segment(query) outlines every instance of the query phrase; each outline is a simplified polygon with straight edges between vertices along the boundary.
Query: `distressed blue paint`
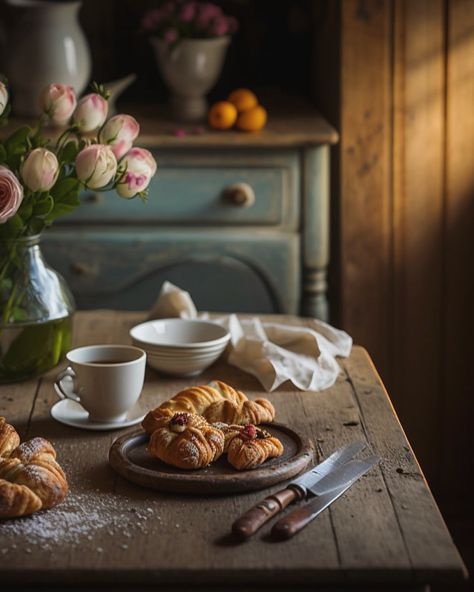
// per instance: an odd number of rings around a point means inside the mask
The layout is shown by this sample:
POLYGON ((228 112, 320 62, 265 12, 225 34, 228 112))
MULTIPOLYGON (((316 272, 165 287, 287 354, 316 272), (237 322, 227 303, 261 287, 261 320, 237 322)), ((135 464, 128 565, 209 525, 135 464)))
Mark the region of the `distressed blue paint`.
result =
POLYGON ((63 274, 80 304, 92 307, 118 305, 122 308, 139 309, 153 302, 169 269, 178 285, 188 286, 192 294, 202 292, 203 281, 209 282, 200 301, 201 308, 214 309, 217 293, 222 304, 218 309, 227 311, 282 312, 298 313, 300 270, 295 263, 299 258, 299 240, 296 234, 277 235, 272 233, 262 233, 253 237, 238 231, 227 231, 224 237, 219 231, 209 232, 191 231, 183 234, 166 228, 158 232, 125 230, 119 231, 64 231, 53 228, 44 240, 43 251, 49 264, 63 274), (246 300, 241 302, 236 298, 239 293, 246 295, 246 300), (198 270, 206 268, 207 280, 198 270), (191 275, 193 262, 197 271, 191 275), (236 271, 232 280, 232 268, 236 271), (254 297, 258 301, 253 305, 254 297))
POLYGON ((302 146, 298 149, 257 149, 228 148, 218 151, 214 149, 157 149, 158 173, 152 184, 148 204, 142 204, 134 200, 122 200, 113 193, 89 201, 84 194, 85 203, 72 214, 45 234, 43 249, 49 263, 65 275, 81 308, 110 307, 128 309, 142 309, 151 305, 165 279, 171 280, 191 292, 201 310, 300 313, 327 319, 326 274, 328 259, 328 152, 326 147, 302 146), (223 200, 223 192, 227 186, 240 182, 250 183, 257 195, 253 207, 243 208, 230 205, 223 200))

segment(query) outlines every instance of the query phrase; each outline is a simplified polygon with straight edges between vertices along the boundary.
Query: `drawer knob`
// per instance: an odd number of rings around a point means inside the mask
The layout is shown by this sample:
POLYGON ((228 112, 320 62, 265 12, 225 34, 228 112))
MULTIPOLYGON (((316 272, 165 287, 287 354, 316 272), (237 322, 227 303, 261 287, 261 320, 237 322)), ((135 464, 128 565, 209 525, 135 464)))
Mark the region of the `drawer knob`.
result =
POLYGON ((255 202, 255 193, 253 189, 249 184, 245 183, 239 183, 228 186, 225 191, 225 194, 230 203, 234 206, 239 207, 251 207, 255 202))

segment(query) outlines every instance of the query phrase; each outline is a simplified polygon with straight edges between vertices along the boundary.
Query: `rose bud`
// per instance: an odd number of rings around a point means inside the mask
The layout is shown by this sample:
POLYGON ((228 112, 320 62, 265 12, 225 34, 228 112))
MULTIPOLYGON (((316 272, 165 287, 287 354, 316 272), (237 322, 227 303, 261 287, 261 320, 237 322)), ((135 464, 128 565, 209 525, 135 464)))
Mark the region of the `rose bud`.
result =
POLYGON ((34 192, 41 192, 48 191, 55 183, 57 179, 59 171, 59 164, 55 154, 44 148, 36 148, 30 152, 24 161, 21 166, 21 176, 27 188, 34 192))
POLYGON ((140 130, 140 127, 136 119, 129 115, 120 114, 113 117, 107 121, 100 131, 98 139, 103 144, 110 145, 117 159, 120 160, 131 148, 140 130))
POLYGON ((23 189, 15 175, 7 168, 3 166, 0 166, 0 224, 5 223, 10 218, 14 216, 22 202, 23 198, 23 189))
POLYGON ((77 103, 73 87, 62 84, 55 83, 49 85, 44 91, 41 98, 41 105, 44 112, 49 118, 52 123, 59 126, 66 125, 68 121, 73 113, 77 103))
POLYGON ((0 81, 0 115, 2 115, 8 103, 9 96, 8 91, 4 83, 0 81))
POLYGON ((94 131, 103 125, 107 117, 108 109, 108 103, 106 99, 97 93, 91 93, 81 98, 78 103, 75 111, 73 115, 73 123, 79 127, 80 131, 85 133, 94 131))
POLYGON ((80 151, 76 158, 76 172, 79 179, 88 187, 92 189, 99 189, 104 187, 112 180, 116 173, 117 167, 117 161, 110 147, 99 144, 93 144, 80 151))
POLYGON ((116 191, 121 197, 129 199, 133 197, 147 188, 151 179, 154 175, 157 167, 156 162, 151 153, 146 149, 135 147, 130 150, 121 162, 121 166, 124 166, 126 170, 116 187, 116 191))

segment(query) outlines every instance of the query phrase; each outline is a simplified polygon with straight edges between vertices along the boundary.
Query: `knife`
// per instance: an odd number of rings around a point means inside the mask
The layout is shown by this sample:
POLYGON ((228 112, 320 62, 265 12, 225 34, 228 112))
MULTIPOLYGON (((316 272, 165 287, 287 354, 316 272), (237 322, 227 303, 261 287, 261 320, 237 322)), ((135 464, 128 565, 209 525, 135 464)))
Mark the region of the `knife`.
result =
POLYGON ((275 538, 284 539, 290 538, 296 534, 346 491, 363 475, 379 462, 380 458, 373 456, 363 460, 351 461, 339 469, 330 474, 315 485, 311 490, 317 496, 315 500, 296 510, 295 510, 276 522, 272 529, 271 533, 275 538), (322 489, 325 486, 326 492, 319 494, 316 492, 322 489), (336 484, 341 477, 343 482, 339 481, 339 485, 336 484), (326 489, 332 486, 332 489, 326 489))
MULTIPOLYGON (((304 499, 309 495, 317 495, 312 492, 311 488, 337 468, 343 466, 366 447, 366 442, 355 442, 337 450, 324 461, 288 484, 285 488, 269 496, 248 511, 234 522, 232 529, 233 534, 239 538, 245 539, 251 536, 275 515, 284 510, 290 503, 304 499)), ((326 490, 320 489, 320 495, 324 494, 326 490)))

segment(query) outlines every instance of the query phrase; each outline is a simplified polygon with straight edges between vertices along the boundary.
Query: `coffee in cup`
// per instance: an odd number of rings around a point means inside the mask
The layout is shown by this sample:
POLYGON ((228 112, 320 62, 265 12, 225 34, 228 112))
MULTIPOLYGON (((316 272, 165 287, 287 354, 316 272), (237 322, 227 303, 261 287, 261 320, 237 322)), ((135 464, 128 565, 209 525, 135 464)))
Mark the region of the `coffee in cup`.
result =
POLYGON ((125 420, 128 412, 136 403, 140 396, 144 382, 146 359, 146 352, 136 347, 125 345, 93 345, 78 348, 69 352, 66 357, 70 364, 68 368, 59 375, 56 384, 58 395, 62 398, 67 398, 79 402, 89 414, 90 421, 101 422, 115 422, 119 423, 125 420), (74 385, 72 390, 65 388, 65 381, 68 376, 74 385))

